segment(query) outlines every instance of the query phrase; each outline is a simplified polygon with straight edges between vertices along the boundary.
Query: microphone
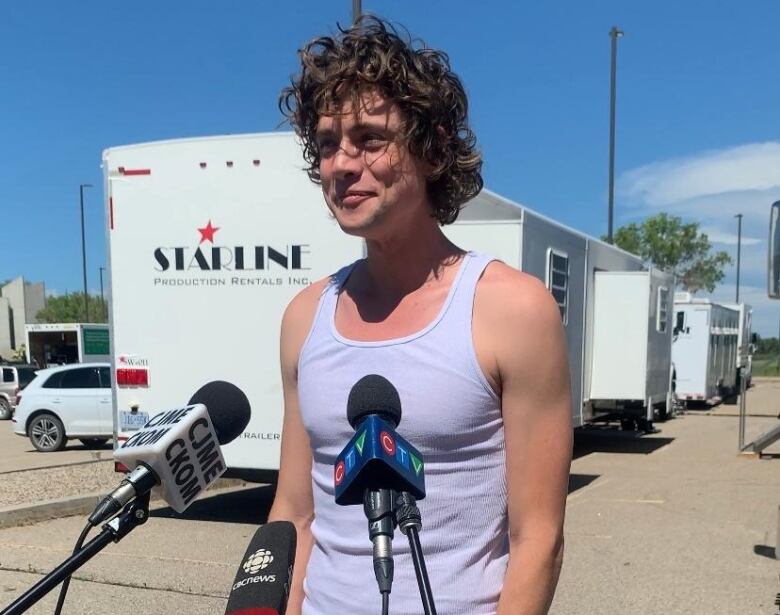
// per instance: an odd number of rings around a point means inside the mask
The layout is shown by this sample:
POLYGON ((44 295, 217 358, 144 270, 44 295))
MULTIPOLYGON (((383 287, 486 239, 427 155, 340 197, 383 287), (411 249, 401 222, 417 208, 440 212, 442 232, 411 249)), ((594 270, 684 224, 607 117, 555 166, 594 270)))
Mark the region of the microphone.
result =
POLYGON ((239 566, 228 599, 225 615, 284 615, 290 591, 297 540, 295 526, 288 521, 274 521, 260 527, 253 537, 239 566))
POLYGON ((337 458, 334 467, 335 498, 338 505, 350 505, 362 502, 368 522, 369 536, 373 544, 373 561, 375 574, 381 594, 390 594, 393 578, 392 541, 395 524, 393 491, 407 492, 420 499, 425 496, 422 454, 394 431, 401 418, 401 405, 398 391, 386 378, 373 374, 362 377, 352 388, 348 397, 347 418, 356 433, 337 458))
POLYGON ((397 389, 385 378, 378 375, 367 375, 360 379, 352 388, 348 397, 347 418, 356 433, 339 455, 334 464, 335 501, 340 505, 362 504, 365 490, 384 488, 400 492, 407 492, 417 499, 425 498, 424 469, 423 458, 420 452, 394 430, 401 418, 401 405, 397 389))
POLYGON ((192 397, 187 406, 158 413, 114 451, 114 458, 132 470, 117 488, 100 502, 88 519, 93 527, 112 518, 132 499, 160 484, 163 499, 180 514, 217 478, 224 473, 226 466, 220 446, 230 442, 240 435, 248 424, 251 412, 247 396, 235 385, 222 381, 213 381, 200 388, 192 397))

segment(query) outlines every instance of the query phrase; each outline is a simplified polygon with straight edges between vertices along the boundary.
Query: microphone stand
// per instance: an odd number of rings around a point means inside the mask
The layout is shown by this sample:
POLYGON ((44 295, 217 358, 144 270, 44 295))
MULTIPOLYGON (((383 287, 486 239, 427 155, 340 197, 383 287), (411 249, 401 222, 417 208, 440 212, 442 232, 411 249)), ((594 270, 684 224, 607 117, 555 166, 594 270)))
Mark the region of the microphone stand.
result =
POLYGON ((414 497, 407 492, 397 493, 396 504, 396 517, 399 528, 408 537, 418 585, 425 615, 436 615, 436 610, 419 537, 419 532, 422 526, 421 521, 421 514, 414 497))
POLYGON ((93 557, 111 542, 118 542, 137 526, 146 522, 149 515, 149 507, 150 493, 147 491, 125 506, 121 514, 103 526, 101 533, 66 560, 1 612, 0 615, 20 615, 36 603, 61 582, 93 557))

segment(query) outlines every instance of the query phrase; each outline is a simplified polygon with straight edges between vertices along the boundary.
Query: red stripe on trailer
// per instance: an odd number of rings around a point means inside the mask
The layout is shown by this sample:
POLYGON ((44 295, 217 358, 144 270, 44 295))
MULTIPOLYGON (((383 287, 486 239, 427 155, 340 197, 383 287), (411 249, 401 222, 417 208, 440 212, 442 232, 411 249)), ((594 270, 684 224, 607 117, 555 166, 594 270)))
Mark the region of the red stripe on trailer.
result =
POLYGON ((109 218, 110 230, 114 230, 114 219, 113 198, 109 196, 109 218))
POLYGON ((127 169, 121 166, 118 169, 119 173, 125 176, 130 176, 151 175, 151 169, 127 169))

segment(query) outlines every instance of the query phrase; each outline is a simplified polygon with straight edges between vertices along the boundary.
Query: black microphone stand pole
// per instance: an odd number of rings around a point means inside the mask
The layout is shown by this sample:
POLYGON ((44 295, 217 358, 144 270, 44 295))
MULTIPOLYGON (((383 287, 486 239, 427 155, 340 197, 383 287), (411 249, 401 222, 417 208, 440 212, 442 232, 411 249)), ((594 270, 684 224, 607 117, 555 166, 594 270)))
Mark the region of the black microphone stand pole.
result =
POLYGON ((396 517, 399 528, 408 538, 421 598, 425 615, 436 615, 436 610, 419 537, 419 532, 422 526, 421 521, 421 514, 414 497, 407 492, 402 492, 397 495, 396 502, 396 517))
POLYGON ((150 495, 148 491, 125 506, 123 512, 113 520, 103 526, 101 533, 66 560, 1 612, 0 615, 20 615, 36 603, 61 582, 93 557, 111 542, 118 542, 137 526, 146 522, 149 515, 149 503, 150 495))

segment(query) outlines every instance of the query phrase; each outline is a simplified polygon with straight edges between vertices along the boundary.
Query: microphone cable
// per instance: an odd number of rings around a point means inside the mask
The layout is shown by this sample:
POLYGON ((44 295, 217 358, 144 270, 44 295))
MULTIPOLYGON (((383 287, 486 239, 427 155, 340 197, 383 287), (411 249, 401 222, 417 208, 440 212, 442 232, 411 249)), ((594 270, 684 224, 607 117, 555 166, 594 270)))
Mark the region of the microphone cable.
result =
MULTIPOLYGON (((55 608, 54 615, 60 615, 70 583, 71 575, 69 575, 63 580, 56 607, 55 608)), ((86 538, 93 526, 88 522, 77 539, 73 552, 74 556, 81 549, 86 538)))

